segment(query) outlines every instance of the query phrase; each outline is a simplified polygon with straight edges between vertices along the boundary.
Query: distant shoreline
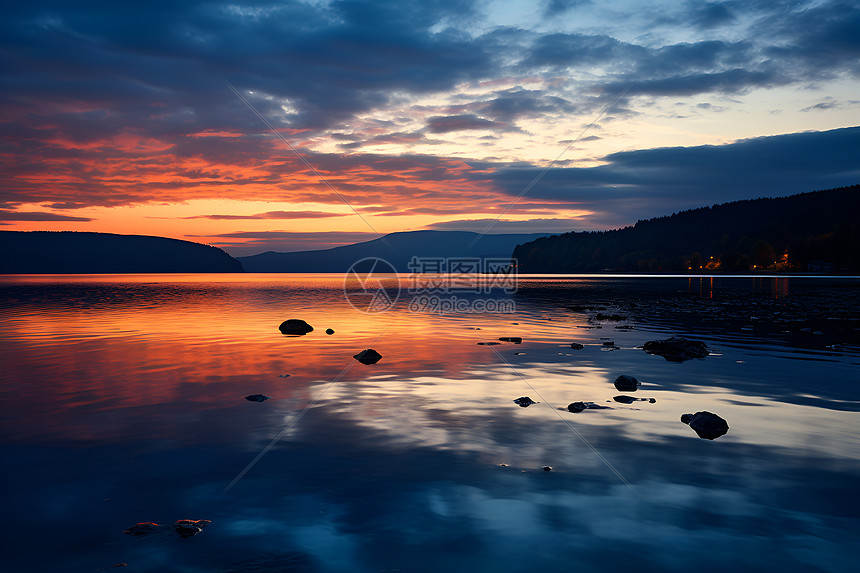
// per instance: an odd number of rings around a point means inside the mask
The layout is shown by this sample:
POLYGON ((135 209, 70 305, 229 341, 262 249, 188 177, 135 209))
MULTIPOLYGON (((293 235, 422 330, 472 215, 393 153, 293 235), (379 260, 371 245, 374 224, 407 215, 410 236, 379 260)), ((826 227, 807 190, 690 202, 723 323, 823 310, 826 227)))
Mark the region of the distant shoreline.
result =
MULTIPOLYGON (((722 274, 639 273, 611 272, 607 271, 600 273, 536 273, 518 274, 516 278, 671 278, 783 278, 860 279, 860 275, 841 274, 792 273, 788 274, 772 273, 722 274)), ((116 273, 0 273, 0 278, 17 277, 94 277, 171 276, 175 277, 191 275, 198 276, 218 276, 225 275, 241 277, 249 277, 257 275, 267 276, 284 275, 291 276, 300 275, 345 276, 347 272, 185 272, 177 271, 175 272, 138 272, 116 273)), ((427 276, 449 276, 445 273, 420 273, 427 276)), ((473 273, 468 276, 496 276, 488 273, 473 273)), ((397 276, 409 276, 413 273, 397 273, 397 276)))

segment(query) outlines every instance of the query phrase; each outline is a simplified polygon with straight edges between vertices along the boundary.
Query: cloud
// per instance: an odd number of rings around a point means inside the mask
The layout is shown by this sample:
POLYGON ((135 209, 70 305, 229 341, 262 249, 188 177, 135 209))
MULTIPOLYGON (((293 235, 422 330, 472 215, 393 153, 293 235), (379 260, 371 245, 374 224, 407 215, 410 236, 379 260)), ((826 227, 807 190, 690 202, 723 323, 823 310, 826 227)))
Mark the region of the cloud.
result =
POLYGON ((522 220, 518 221, 512 220, 498 220, 486 218, 484 219, 468 219, 449 221, 437 223, 427 226, 431 229, 446 231, 461 231, 484 232, 490 226, 489 234, 516 233, 537 233, 556 234, 579 230, 583 228, 577 220, 569 218, 551 218, 522 220))
POLYGON ((426 128, 432 133, 447 133, 456 131, 475 130, 504 130, 508 128, 506 124, 479 117, 473 114, 462 114, 464 115, 446 116, 436 116, 428 118, 426 128))
POLYGON ((336 213, 317 211, 271 211, 250 215, 239 215, 221 214, 201 215, 181 217, 183 219, 200 219, 223 220, 243 220, 266 219, 311 219, 337 217, 351 215, 351 213, 336 213))
POLYGON ((709 2, 702 5, 692 4, 690 10, 690 20, 697 26, 702 29, 709 29, 729 24, 735 21, 736 17, 732 11, 726 3, 714 2, 709 2))
POLYGON ((60 214, 45 212, 25 212, 2 209, 0 209, 0 221, 65 221, 84 222, 93 221, 94 219, 85 217, 69 216, 60 214))
MULTIPOLYGON (((860 75, 860 5, 835 1, 664 3, 653 15, 632 7, 566 0, 548 0, 537 7, 552 18, 564 13, 566 27, 494 26, 484 13, 487 3, 465 0, 382 2, 205 2, 118 4, 104 1, 66 2, 47 0, 6 6, 0 26, 4 44, 0 97, 0 151, 4 164, 0 206, 42 203, 69 209, 228 197, 243 200, 342 204, 339 197, 322 184, 225 85, 225 78, 355 206, 392 212, 406 204, 411 209, 488 212, 521 173, 534 173, 529 166, 481 159, 460 159, 405 153, 412 145, 431 145, 467 132, 482 136, 488 157, 522 126, 589 117, 626 88, 627 92, 601 121, 643 112, 661 97, 733 94, 774 87, 812 88, 830 81, 854 82, 860 75), (389 155, 362 153, 370 145, 385 145, 389 155), (599 18, 601 27, 571 17, 575 8, 577 17, 599 18)), ((661 209, 669 205, 660 198, 678 185, 642 183, 652 174, 669 172, 669 165, 638 173, 623 170, 628 156, 618 155, 596 171, 573 171, 575 181, 554 181, 555 169, 541 183, 548 189, 597 189, 607 197, 627 197, 628 190, 652 189, 661 209)), ((620 209, 617 220, 626 219, 640 195, 613 205, 602 201, 600 213, 620 209)), ((824 160, 819 176, 797 181, 843 181, 824 160)), ((803 109, 821 113, 838 108, 827 99, 803 109)), ((738 173, 736 178, 758 180, 755 169, 738 173)))
MULTIPOLYGON (((860 182, 860 169, 856 158, 860 156, 860 126, 821 132, 808 132, 747 139, 726 145, 662 148, 614 153, 603 158, 604 165, 586 168, 556 168, 549 170, 528 195, 530 200, 570 201, 595 213, 587 218, 588 222, 614 226, 629 224, 639 219, 668 214, 682 209, 742 199, 785 195, 854 184, 860 182)), ((498 169, 492 179, 514 197, 541 171, 536 168, 498 169)))
POLYGON ((395 145, 400 147, 418 144, 430 145, 443 143, 441 141, 431 140, 426 137, 421 131, 414 132, 397 132, 378 135, 368 139, 353 141, 349 143, 339 144, 338 147, 344 149, 356 149, 369 146, 384 144, 395 145))
POLYGON ((502 122, 510 122, 522 117, 538 117, 548 114, 571 114, 577 111, 577 107, 569 100, 537 90, 528 90, 519 86, 514 88, 494 92, 490 99, 474 103, 469 106, 482 114, 502 122))
POLYGON ((591 3, 591 0, 545 0, 544 4, 544 16, 549 18, 558 16, 574 8, 591 3))
POLYGON ((342 197, 357 207, 385 204, 395 208, 405 202, 428 206, 443 201, 455 204, 481 204, 492 200, 499 195, 482 177, 463 178, 463 172, 472 170, 481 163, 426 155, 325 154, 302 151, 303 156, 341 194, 334 193, 310 169, 278 140, 249 137, 242 138, 207 138, 180 141, 168 151, 142 155, 119 144, 103 145, 96 150, 42 148, 40 157, 30 154, 6 167, 6 178, 0 192, 0 200, 10 205, 25 203, 47 203, 78 207, 93 206, 115 206, 152 201, 166 202, 229 197, 235 200, 326 203, 343 205, 342 197))
POLYGON ((860 105, 860 100, 854 100, 838 101, 831 97, 825 97, 824 100, 818 103, 801 109, 800 112, 819 111, 824 111, 834 109, 842 109, 854 107, 860 105))

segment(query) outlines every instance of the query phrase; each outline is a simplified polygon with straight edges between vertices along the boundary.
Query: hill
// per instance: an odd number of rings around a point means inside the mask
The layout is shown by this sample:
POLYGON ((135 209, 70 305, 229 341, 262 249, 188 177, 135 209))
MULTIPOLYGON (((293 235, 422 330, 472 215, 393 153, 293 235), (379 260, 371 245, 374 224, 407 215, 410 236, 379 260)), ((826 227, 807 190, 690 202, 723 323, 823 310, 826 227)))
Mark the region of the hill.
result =
POLYGON ((860 271, 860 185, 807 193, 785 197, 745 200, 685 211, 668 216, 638 222, 633 226, 605 232, 575 232, 543 238, 518 246, 514 251, 519 273, 564 273, 614 271, 637 272, 721 272, 740 272, 765 270, 806 271, 860 271))
POLYGON ((478 237, 478 233, 459 231, 425 231, 395 232, 374 240, 322 250, 279 253, 270 251, 256 255, 237 258, 248 272, 346 272, 356 261, 369 257, 381 258, 392 264, 398 272, 409 273, 408 264, 412 257, 473 257, 510 259, 511 253, 516 245, 541 237, 547 234, 507 234, 485 235, 470 248, 471 243, 478 237))
POLYGON ((127 235, 88 232, 0 231, 0 273, 10 274, 49 273, 99 274, 106 273, 243 272, 241 264, 219 248, 192 242, 153 236, 127 235))

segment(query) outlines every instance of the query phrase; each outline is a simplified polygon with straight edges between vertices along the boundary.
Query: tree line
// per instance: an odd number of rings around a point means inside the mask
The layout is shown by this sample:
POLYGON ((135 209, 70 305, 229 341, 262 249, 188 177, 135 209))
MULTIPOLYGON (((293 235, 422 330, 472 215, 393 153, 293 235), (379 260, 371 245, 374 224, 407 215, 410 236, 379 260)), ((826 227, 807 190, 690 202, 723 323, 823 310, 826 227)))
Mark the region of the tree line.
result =
POLYGON ((610 271, 631 272, 738 272, 763 271, 860 271, 860 184, 784 197, 744 200, 684 211, 661 217, 638 221, 635 225, 611 231, 574 232, 542 238, 517 246, 512 256, 517 260, 519 273, 565 273, 610 271))

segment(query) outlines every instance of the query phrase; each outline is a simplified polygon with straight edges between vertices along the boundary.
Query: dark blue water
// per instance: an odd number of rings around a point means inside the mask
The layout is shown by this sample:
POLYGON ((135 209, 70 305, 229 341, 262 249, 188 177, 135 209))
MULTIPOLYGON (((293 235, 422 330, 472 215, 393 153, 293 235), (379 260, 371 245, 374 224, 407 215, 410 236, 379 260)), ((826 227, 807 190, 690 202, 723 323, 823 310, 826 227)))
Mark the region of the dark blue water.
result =
MULTIPOLYGON (((276 571, 720 571, 730 568, 791 571, 854 571, 860 541, 860 441, 860 294, 857 279, 542 278, 522 279, 516 293, 491 295, 514 303, 510 313, 410 313, 406 295, 389 312, 361 313, 348 304, 340 276, 266 275, 140 275, 107 277, 7 277, 0 281, 0 327, 3 543, 0 570, 12 572, 80 572, 108 570, 201 572, 276 571), (643 342, 679 335, 705 341, 712 354, 678 364, 642 351, 643 342), (212 520, 200 534, 184 539, 168 531, 138 538, 122 533, 137 522, 171 523, 179 519, 212 520), (698 438, 679 416, 705 409, 728 421, 729 433, 713 441, 698 438), (619 374, 631 374, 643 382, 635 396, 656 400, 619 404, 612 383, 619 374), (303 318, 316 328, 306 337, 284 337, 276 328, 286 318, 303 318), (384 356, 376 365, 360 365, 351 355, 371 346, 384 356), (609 408, 569 414, 565 407, 573 401, 590 401, 609 408), (523 344, 478 345, 504 336, 521 336, 523 344), (523 409, 512 402, 523 395, 540 403, 523 409), (272 398, 259 404, 242 398, 256 392, 272 398), (625 315, 622 321, 597 320, 597 313, 625 315)), ((464 293, 469 302, 488 295, 464 293)))

